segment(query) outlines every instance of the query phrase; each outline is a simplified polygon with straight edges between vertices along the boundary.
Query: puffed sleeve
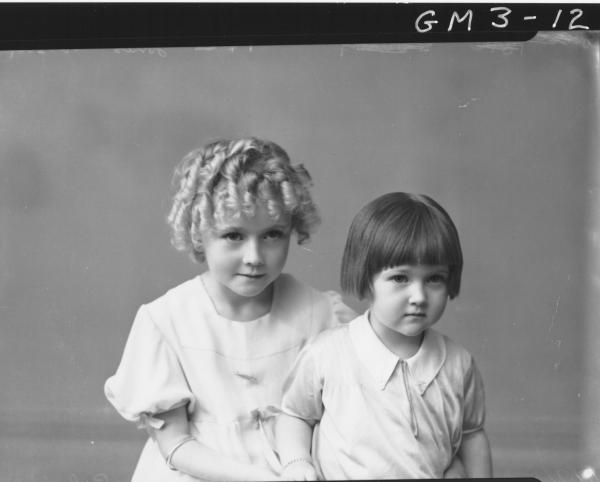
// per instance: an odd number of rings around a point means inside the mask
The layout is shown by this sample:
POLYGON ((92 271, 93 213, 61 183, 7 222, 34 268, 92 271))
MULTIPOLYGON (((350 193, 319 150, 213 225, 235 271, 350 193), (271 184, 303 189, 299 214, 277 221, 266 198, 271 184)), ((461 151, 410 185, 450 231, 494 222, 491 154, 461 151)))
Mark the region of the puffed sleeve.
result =
POLYGON ((149 426, 159 429, 164 422, 153 417, 153 415, 189 404, 188 411, 193 411, 194 398, 189 388, 177 355, 151 318, 146 306, 142 306, 137 314, 127 341, 121 361, 115 374, 106 381, 104 389, 107 399, 125 419, 137 423, 139 427, 149 426))
POLYGON ((332 290, 324 292, 330 300, 333 316, 333 322, 332 326, 336 326, 340 324, 344 324, 356 318, 357 313, 349 307, 344 303, 341 296, 338 292, 332 290))
POLYGON ((474 432, 483 428, 485 417, 485 397, 482 377, 472 357, 470 357, 470 363, 465 374, 464 395, 463 429, 463 433, 469 433, 474 432))
POLYGON ((284 384, 283 391, 283 396, 281 408, 282 412, 304 420, 312 425, 321 419, 323 412, 322 394, 323 378, 319 369, 321 365, 314 343, 309 343, 300 352, 284 384))

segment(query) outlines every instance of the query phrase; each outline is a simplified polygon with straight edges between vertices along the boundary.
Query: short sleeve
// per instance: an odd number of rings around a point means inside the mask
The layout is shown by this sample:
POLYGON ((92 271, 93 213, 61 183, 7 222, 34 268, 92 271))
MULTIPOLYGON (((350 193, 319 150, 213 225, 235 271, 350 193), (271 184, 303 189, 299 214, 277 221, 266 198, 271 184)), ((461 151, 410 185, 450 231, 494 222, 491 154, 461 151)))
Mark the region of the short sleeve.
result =
POLYGON ((485 421, 485 397, 482 377, 472 357, 470 357, 470 363, 465 375, 464 392, 463 432, 464 433, 470 433, 482 429, 485 421))
POLYGON ((282 412, 302 419, 311 424, 318 422, 321 418, 323 413, 322 393, 323 379, 319 369, 320 365, 314 343, 309 343, 300 352, 284 384, 283 391, 283 396, 281 408, 282 412))
POLYGON ((357 317, 357 313, 349 307, 344 303, 340 294, 335 291, 331 290, 324 293, 329 299, 331 304, 333 316, 334 320, 333 321, 332 326, 336 326, 340 324, 345 324, 357 317))
POLYGON ((193 410, 194 398, 187 383, 177 355, 154 323, 146 307, 142 306, 138 311, 125 347, 124 352, 116 373, 106 381, 104 389, 107 399, 124 418, 141 426, 149 425, 154 428, 161 428, 163 421, 151 417, 153 415, 189 404, 188 411, 193 410))

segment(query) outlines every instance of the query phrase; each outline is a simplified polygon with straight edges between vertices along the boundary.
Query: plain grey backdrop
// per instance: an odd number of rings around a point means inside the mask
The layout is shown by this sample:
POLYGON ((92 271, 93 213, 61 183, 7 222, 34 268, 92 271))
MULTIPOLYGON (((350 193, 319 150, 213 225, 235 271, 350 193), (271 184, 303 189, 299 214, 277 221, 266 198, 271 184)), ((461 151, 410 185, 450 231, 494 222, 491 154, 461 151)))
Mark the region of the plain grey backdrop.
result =
MULTIPOLYGON (((314 192, 324 223, 308 245, 292 247, 286 270, 318 288, 337 290, 341 255, 349 223, 362 204, 387 191, 409 191, 429 194, 447 209, 459 227, 465 258, 462 293, 448 307, 437 327, 467 347, 474 354, 486 382, 488 426, 497 476, 535 476, 545 480, 584 480, 580 471, 597 463, 600 445, 598 362, 598 236, 598 38, 582 34, 540 34, 528 43, 343 45, 0 52, 0 481, 125 481, 129 478, 146 435, 118 416, 103 396, 103 383, 116 369, 137 307, 204 269, 170 247, 165 218, 170 205, 172 168, 189 150, 217 137, 255 136, 271 139, 284 147, 295 163, 303 163, 314 177, 314 192)), ((349 305, 362 310, 364 305, 347 298, 349 305)))

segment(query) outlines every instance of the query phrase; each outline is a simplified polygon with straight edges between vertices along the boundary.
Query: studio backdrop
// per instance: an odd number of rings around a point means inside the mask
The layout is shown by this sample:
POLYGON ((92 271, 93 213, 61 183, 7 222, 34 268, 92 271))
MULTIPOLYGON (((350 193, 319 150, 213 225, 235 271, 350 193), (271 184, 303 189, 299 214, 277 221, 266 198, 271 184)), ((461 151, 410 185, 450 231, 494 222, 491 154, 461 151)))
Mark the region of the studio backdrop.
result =
MULTIPOLYGON (((120 418, 104 398, 103 383, 116 369, 137 308, 205 269, 171 247, 166 220, 172 193, 171 176, 175 164, 190 150, 216 138, 255 136, 276 141, 311 172, 323 223, 308 245, 292 245, 286 270, 319 289, 338 289, 341 255, 351 218, 367 201, 389 191, 426 193, 446 207, 459 228, 465 259, 462 290, 436 327, 471 350, 485 379, 488 429, 497 476, 535 476, 544 480, 569 480, 592 474, 600 452, 599 390, 599 242, 598 95, 599 43, 593 34, 539 34, 527 43, 339 45, 0 52, 0 481, 128 481, 146 435, 120 418)), ((347 304, 361 311, 366 305, 346 296, 347 304)))

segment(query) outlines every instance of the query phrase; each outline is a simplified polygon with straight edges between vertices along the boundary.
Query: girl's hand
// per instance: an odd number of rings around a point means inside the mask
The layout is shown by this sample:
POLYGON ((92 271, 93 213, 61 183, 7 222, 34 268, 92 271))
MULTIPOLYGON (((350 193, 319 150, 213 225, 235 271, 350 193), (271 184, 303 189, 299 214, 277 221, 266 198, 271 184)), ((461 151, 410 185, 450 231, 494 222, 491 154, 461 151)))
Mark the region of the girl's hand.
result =
POLYGON ((284 467, 280 477, 281 480, 294 481, 314 481, 318 480, 316 471, 313 465, 307 460, 299 460, 284 467))

